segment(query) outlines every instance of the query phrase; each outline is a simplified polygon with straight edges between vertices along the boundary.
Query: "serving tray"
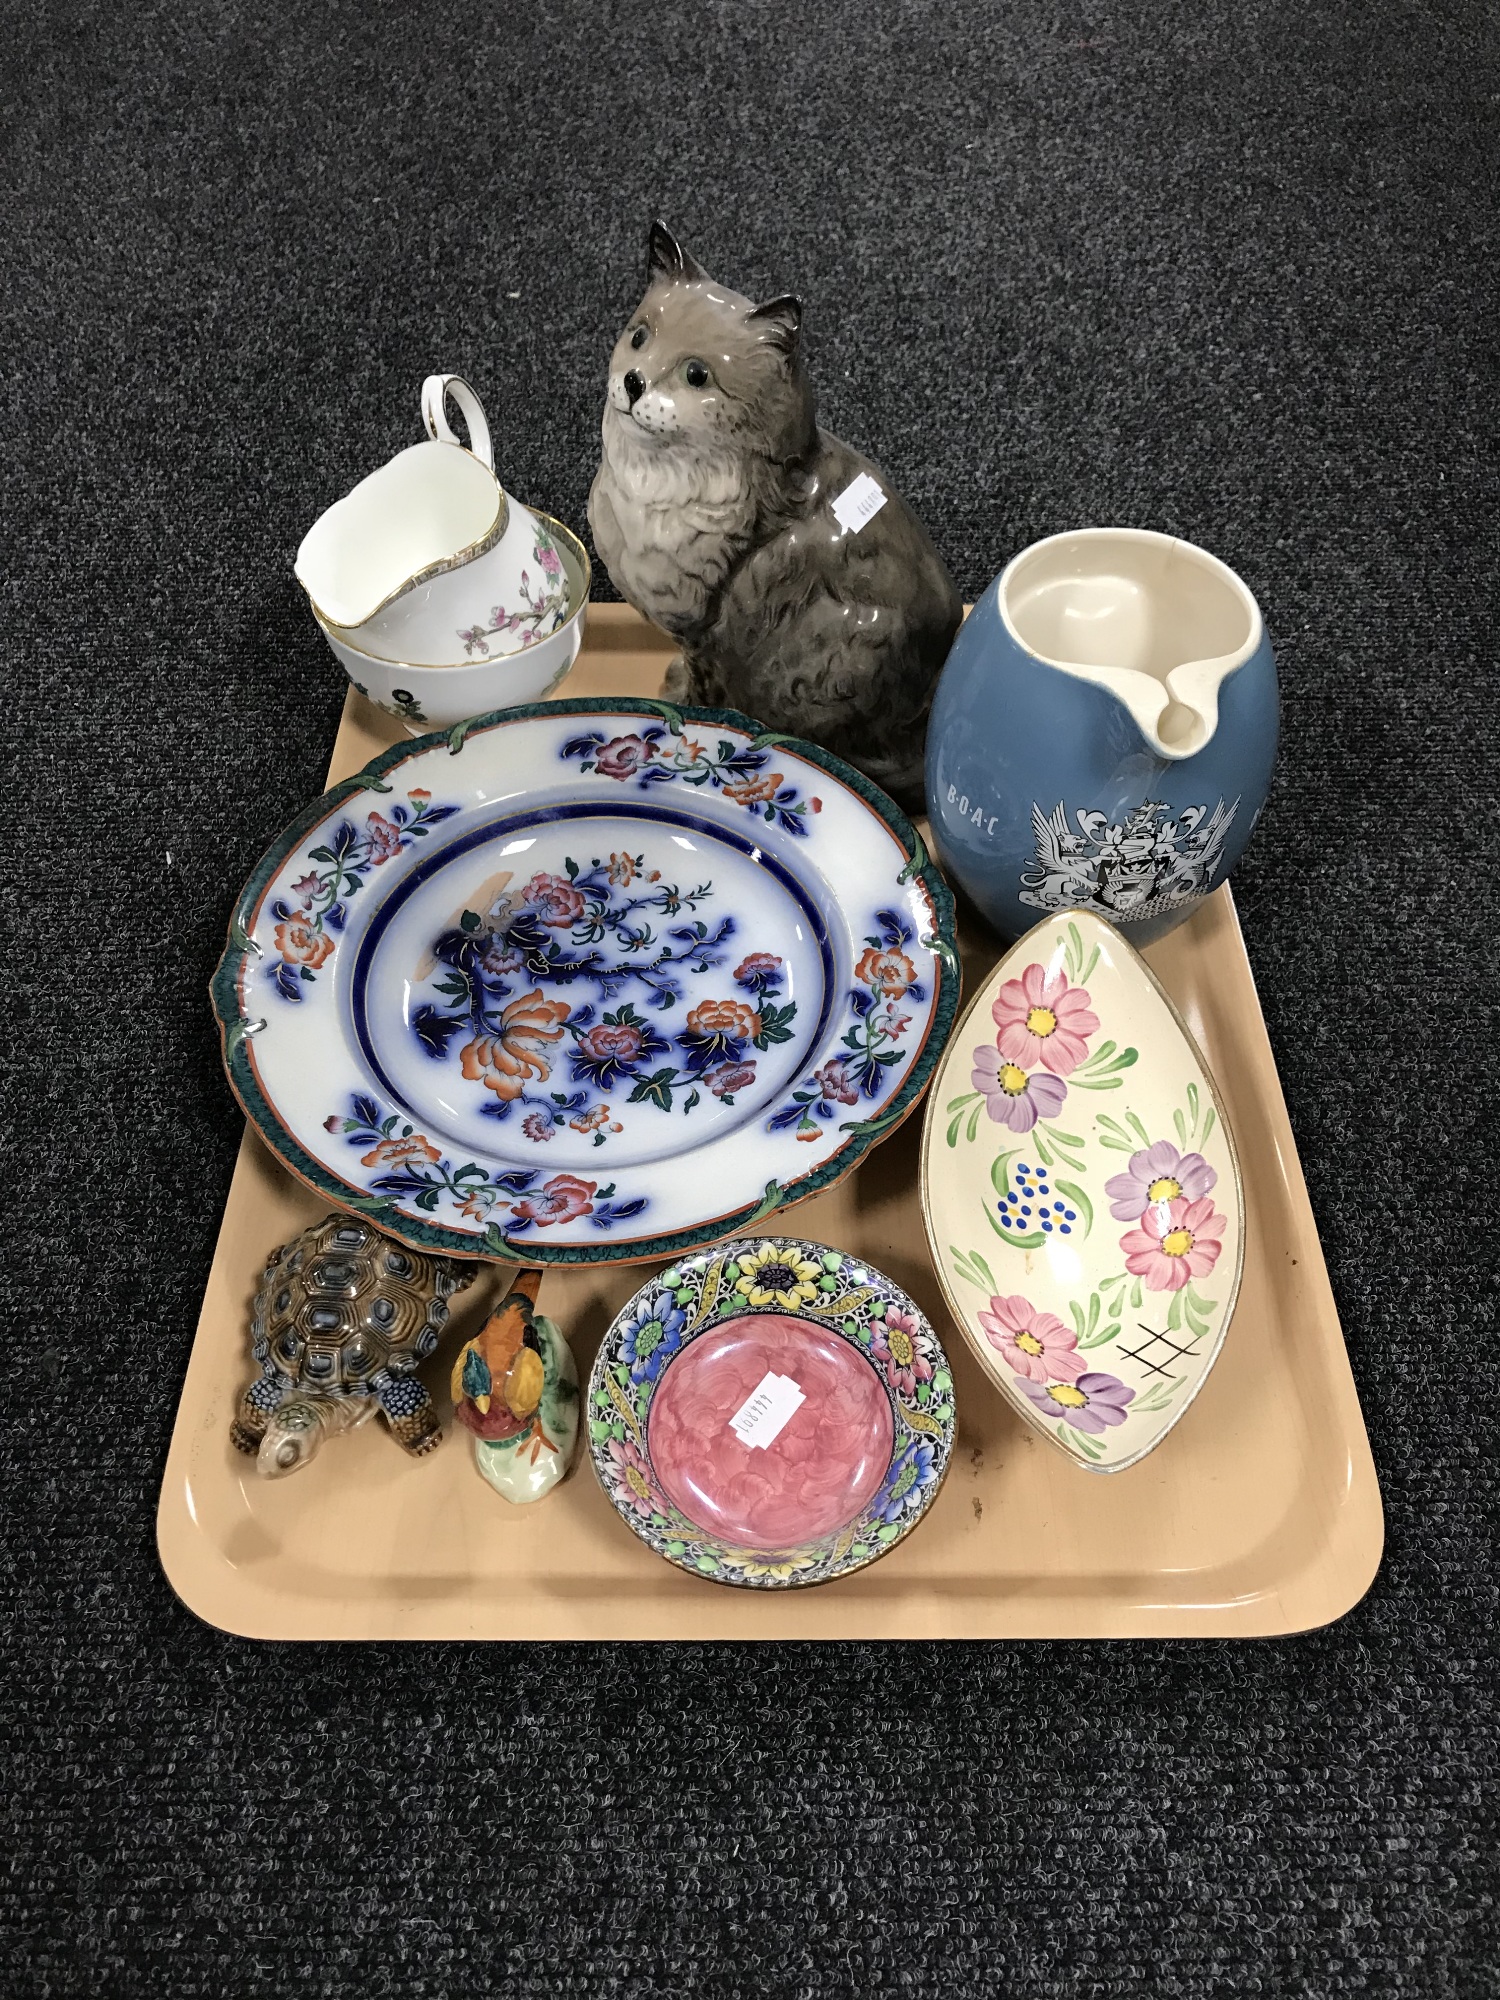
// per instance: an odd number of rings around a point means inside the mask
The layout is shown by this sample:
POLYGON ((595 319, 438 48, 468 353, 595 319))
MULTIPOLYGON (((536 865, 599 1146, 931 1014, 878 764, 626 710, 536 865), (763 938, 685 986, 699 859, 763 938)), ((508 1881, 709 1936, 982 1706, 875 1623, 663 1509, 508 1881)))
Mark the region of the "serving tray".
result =
MULTIPOLYGON (((1090 1478, 1032 1434, 994 1391, 952 1326, 928 1258, 917 1197, 920 1113, 869 1154, 845 1181, 775 1218, 780 1227, 870 1260, 912 1295, 942 1332, 953 1361, 960 1425, 952 1470, 921 1529, 870 1568, 815 1589, 787 1593, 732 1591, 675 1570, 638 1543, 615 1515, 585 1460, 535 1509, 511 1509, 477 1478, 463 1437, 412 1463, 373 1424, 337 1441, 298 1479, 269 1483, 229 1444, 229 1416, 250 1373, 246 1313, 266 1254, 326 1209, 247 1132, 231 1186, 168 1455, 158 1514, 158 1552, 172 1588, 199 1617, 239 1635, 264 1638, 742 1639, 1255 1636, 1308 1629, 1337 1618, 1361 1598, 1378 1566, 1384 1529, 1373 1463, 1282 1095, 1228 888, 1145 955, 1188 1023, 1214 1073, 1239 1144, 1246 1194, 1246 1262, 1237 1309, 1216 1369, 1182 1422, 1147 1460, 1108 1482, 1090 1478)), ((670 654, 668 644, 626 607, 596 606, 566 696, 656 694, 670 654)), ((540 1303, 567 1330, 582 1372, 642 1273, 624 1266, 549 1270, 540 1303)), ((351 692, 329 774, 336 781, 400 739, 399 726, 351 692)), ((427 1379, 446 1421, 451 1354, 477 1325, 504 1283, 499 1268, 466 1293, 427 1379)), ((999 943, 974 920, 960 932, 970 990, 1000 955, 999 943)))

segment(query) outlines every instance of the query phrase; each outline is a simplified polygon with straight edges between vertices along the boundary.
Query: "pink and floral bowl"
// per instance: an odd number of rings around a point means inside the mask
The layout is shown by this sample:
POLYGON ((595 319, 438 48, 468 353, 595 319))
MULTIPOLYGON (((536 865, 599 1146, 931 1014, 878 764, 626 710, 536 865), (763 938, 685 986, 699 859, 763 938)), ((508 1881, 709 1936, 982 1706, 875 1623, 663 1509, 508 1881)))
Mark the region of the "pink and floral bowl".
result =
POLYGON ((650 1548, 678 1566, 718 1581, 757 1589, 825 1582, 871 1563, 912 1530, 935 1498, 951 1454, 955 1421, 953 1381, 938 1337, 916 1304, 878 1271, 825 1246, 794 1238, 742 1239, 684 1259, 641 1288, 612 1323, 595 1363, 589 1391, 590 1440, 596 1472, 618 1513, 650 1548))

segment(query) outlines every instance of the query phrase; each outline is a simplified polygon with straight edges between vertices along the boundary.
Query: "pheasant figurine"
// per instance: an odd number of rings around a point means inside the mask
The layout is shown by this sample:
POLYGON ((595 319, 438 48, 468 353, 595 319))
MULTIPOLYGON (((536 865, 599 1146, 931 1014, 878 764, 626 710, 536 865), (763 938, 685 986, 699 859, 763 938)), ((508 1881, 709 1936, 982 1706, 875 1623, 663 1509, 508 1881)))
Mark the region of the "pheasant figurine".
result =
POLYGON ((475 1437, 475 1463, 481 1475, 506 1499, 522 1505, 540 1498, 566 1474, 576 1445, 578 1429, 578 1375, 572 1354, 557 1325, 534 1311, 542 1277, 541 1268, 518 1269, 509 1293, 458 1355, 451 1380, 456 1419, 475 1437))

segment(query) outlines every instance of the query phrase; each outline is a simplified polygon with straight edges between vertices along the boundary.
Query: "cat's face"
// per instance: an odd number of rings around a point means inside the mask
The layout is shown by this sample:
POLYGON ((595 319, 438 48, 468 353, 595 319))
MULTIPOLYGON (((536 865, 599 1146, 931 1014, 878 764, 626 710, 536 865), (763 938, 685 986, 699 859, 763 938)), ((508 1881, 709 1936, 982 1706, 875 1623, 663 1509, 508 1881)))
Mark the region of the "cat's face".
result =
POLYGON ((708 278, 687 258, 683 269, 654 269, 646 294, 615 345, 609 368, 608 401, 617 422, 644 445, 679 446, 756 454, 782 462, 809 448, 813 429, 813 402, 797 349, 799 312, 795 300, 779 300, 764 308, 708 278))

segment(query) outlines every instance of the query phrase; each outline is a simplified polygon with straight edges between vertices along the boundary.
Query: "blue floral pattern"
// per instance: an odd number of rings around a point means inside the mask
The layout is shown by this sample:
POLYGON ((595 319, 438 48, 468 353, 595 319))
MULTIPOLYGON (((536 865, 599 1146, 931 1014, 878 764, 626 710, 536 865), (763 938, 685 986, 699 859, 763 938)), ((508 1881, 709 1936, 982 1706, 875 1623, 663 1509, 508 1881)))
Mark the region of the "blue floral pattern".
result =
POLYGON ((271 906, 276 956, 267 976, 282 1000, 301 1003, 305 987, 334 954, 337 938, 346 923, 348 900, 362 888, 370 873, 461 810, 454 804, 433 804, 429 791, 416 787, 407 793, 406 802, 369 812, 362 828, 351 819, 342 820, 329 837, 306 853, 307 871, 291 885, 289 895, 276 898, 271 906))
POLYGON ((572 738, 563 745, 562 757, 581 760, 581 767, 645 792, 674 783, 717 791, 752 814, 797 836, 807 835, 809 818, 823 809, 820 797, 801 798, 797 788, 786 783, 782 772, 766 769, 775 759, 762 738, 739 744, 723 736, 710 747, 703 739, 663 723, 648 722, 635 732, 607 739, 598 729, 572 738))
POLYGON ((563 1122, 600 1146, 622 1129, 613 1100, 689 1114, 707 1099, 729 1104, 757 1078, 757 1056, 792 1039, 798 1005, 781 997, 786 975, 780 956, 755 950, 729 969, 738 922, 732 914, 699 916, 715 899, 711 880, 688 887, 668 883, 638 855, 617 852, 582 863, 566 856, 561 875, 542 871, 483 911, 469 910, 431 946, 442 973, 433 999, 414 1008, 410 1029, 432 1058, 445 1060, 456 1037, 462 1076, 491 1093, 483 1113, 502 1121, 519 1112, 523 1136, 533 1144, 546 1143, 563 1122), (700 982, 680 1024, 662 1021, 693 995, 690 982, 700 982))
POLYGON ((502 1252, 507 1241, 531 1231, 586 1218, 594 1228, 605 1231, 649 1207, 647 1196, 619 1197, 614 1183, 603 1185, 570 1173, 557 1173, 544 1181, 536 1168, 491 1171, 473 1160, 456 1166, 442 1150, 397 1113, 383 1114, 375 1098, 359 1093, 351 1099, 351 1115, 327 1117, 324 1128, 360 1151, 373 1212, 395 1200, 408 1201, 428 1215, 451 1209, 466 1220, 485 1224, 495 1250, 502 1252))
POLYGON ((778 1131, 796 1125, 798 1140, 815 1141, 840 1108, 878 1100, 884 1090, 891 1067, 904 1059, 901 1043, 912 1022, 901 1003, 922 1003, 927 996, 908 951, 916 939, 911 925, 894 909, 883 909, 875 915, 876 931, 865 936, 865 949, 854 966, 856 984, 847 997, 847 1027, 838 1052, 805 1078, 786 1105, 767 1120, 767 1130, 778 1131))

